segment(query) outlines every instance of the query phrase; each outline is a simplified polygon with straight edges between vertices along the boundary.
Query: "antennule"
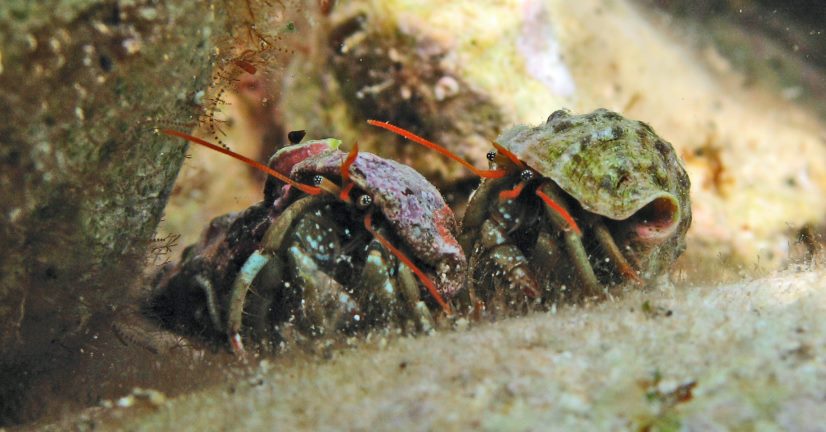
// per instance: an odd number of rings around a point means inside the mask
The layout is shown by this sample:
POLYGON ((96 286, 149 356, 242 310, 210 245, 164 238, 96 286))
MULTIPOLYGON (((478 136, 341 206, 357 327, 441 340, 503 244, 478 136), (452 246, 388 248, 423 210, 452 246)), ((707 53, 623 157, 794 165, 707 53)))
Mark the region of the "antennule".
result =
POLYGON ((352 148, 348 154, 345 160, 342 164, 340 168, 341 176, 343 182, 350 182, 350 176, 349 169, 356 159, 359 151, 358 146, 358 142, 355 142, 352 148))
POLYGON ((499 200, 513 200, 517 198, 521 193, 524 188, 528 182, 523 180, 518 183, 513 189, 504 190, 500 191, 499 196, 499 200))

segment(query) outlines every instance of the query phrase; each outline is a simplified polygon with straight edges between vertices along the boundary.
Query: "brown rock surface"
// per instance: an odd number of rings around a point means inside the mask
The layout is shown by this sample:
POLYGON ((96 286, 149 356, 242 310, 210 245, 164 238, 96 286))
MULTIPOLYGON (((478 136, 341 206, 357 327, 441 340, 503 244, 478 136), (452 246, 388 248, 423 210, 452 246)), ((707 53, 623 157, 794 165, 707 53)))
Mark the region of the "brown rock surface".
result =
POLYGON ((16 401, 32 377, 66 359, 89 334, 94 322, 122 305, 133 282, 141 275, 145 256, 186 149, 154 134, 154 128, 162 118, 191 123, 197 108, 196 96, 209 80, 212 35, 218 31, 212 10, 196 2, 174 3, 146 1, 118 2, 94 0, 34 2, 11 0, 0 3, 0 179, 0 324, 0 398, 3 402, 0 423, 22 416, 16 401))

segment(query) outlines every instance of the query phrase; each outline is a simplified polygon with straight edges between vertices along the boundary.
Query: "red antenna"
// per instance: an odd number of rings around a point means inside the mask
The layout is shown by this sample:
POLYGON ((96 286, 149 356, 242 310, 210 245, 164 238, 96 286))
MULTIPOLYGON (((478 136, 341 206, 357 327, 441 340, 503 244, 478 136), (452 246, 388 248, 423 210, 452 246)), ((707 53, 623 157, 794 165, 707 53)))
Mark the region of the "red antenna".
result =
POLYGON ((381 122, 374 120, 367 120, 368 124, 388 130, 410 140, 420 144, 450 158, 451 159, 460 163, 472 171, 479 176, 485 178, 500 178, 505 176, 507 172, 499 169, 495 170, 482 170, 475 167, 471 164, 457 155, 440 145, 428 140, 409 131, 386 122, 381 122))
POLYGON ((528 183, 524 181, 520 181, 514 189, 500 191, 499 195, 500 199, 507 200, 513 200, 517 198, 521 193, 524 188, 528 183))
POLYGON ((526 169, 525 165, 515 154, 511 152, 507 149, 494 141, 491 141, 492 146, 500 153, 507 157, 515 166, 521 170, 526 169))
MULTIPOLYGON (((486 178, 500 178, 506 175, 507 171, 501 169, 491 170, 480 170, 468 162, 444 147, 428 140, 409 131, 386 122, 381 122, 371 119, 366 122, 371 125, 385 129, 440 153, 460 163, 481 177, 486 178)), ((571 215, 558 204, 545 194, 537 191, 537 195, 563 217, 577 234, 581 235, 581 231, 571 215)), ((497 151, 509 159, 518 169, 523 170, 527 168, 523 162, 514 154, 507 149, 495 142, 491 143, 497 151)), ((500 192, 500 199, 516 199, 521 193, 527 182, 521 181, 517 186, 510 190, 500 192)))
POLYGON ((191 142, 201 145, 239 160, 285 183, 287 183, 310 195, 317 195, 323 192, 321 188, 299 183, 280 173, 256 161, 207 141, 202 139, 176 130, 168 129, 162 129, 160 132, 167 135, 179 137, 191 142))

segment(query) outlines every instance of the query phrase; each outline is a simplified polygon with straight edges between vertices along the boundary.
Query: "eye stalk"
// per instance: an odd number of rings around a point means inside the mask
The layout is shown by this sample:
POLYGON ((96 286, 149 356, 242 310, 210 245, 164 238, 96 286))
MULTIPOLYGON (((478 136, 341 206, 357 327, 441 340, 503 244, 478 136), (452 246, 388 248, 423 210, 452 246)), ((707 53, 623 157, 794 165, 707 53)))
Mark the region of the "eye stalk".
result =
POLYGON ((290 143, 291 144, 296 144, 300 143, 303 138, 304 138, 306 134, 306 130, 298 130, 296 131, 290 131, 287 136, 290 143))
POLYGON ((523 182, 529 182, 534 179, 535 174, 532 170, 528 169, 524 169, 520 174, 520 177, 523 182))
POLYGON ((491 162, 495 160, 497 155, 497 152, 493 150, 487 152, 486 157, 491 162))
POLYGON ((370 195, 365 194, 361 195, 360 195, 356 201, 356 205, 358 208, 363 210, 367 208, 372 205, 373 201, 372 197, 370 195))

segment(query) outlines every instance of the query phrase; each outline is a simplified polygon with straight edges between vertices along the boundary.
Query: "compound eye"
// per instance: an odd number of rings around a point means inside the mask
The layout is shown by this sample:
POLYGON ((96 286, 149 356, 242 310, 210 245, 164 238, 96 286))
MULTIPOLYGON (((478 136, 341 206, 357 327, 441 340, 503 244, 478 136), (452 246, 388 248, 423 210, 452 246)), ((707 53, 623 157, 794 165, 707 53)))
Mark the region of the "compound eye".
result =
POLYGON ((365 209, 371 205, 373 201, 371 197, 371 196, 365 194, 360 196, 359 196, 357 200, 356 199, 356 204, 359 209, 365 209))
POLYGON ((318 187, 322 184, 324 179, 323 176, 319 175, 314 175, 312 179, 312 182, 314 186, 318 187))
POLYGON ((486 155, 487 159, 490 161, 494 161, 496 157, 497 153, 496 151, 489 151, 486 155))
POLYGON ((527 182, 531 181, 534 177, 535 173, 531 170, 528 169, 524 170, 520 173, 520 177, 522 181, 527 182))

